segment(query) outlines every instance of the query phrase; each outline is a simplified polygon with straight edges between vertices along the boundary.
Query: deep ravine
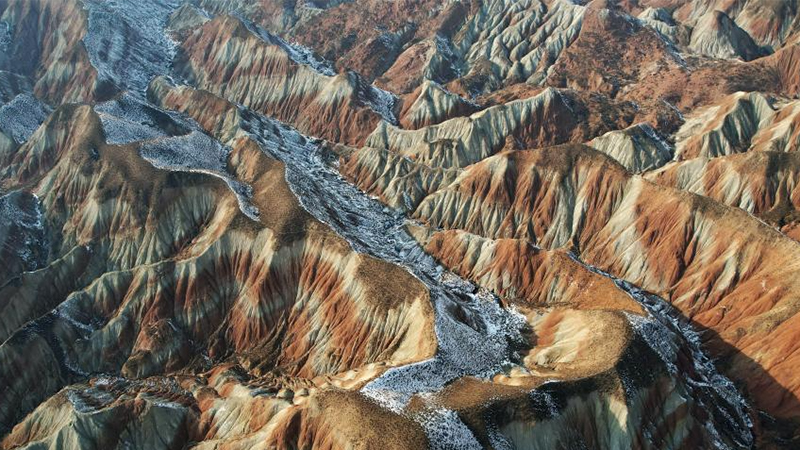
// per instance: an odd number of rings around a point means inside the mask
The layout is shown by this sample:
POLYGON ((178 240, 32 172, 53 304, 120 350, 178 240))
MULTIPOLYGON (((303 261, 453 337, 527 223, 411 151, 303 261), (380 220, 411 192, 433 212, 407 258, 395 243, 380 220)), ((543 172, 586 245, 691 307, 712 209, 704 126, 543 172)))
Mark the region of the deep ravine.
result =
MULTIPOLYGON (((360 191, 340 176, 313 139, 305 137, 290 127, 240 106, 245 128, 269 155, 286 163, 286 180, 305 209, 349 241, 355 250, 404 267, 428 287, 436 313, 437 354, 428 361, 391 369, 365 386, 362 392, 384 407, 400 413, 413 395, 424 399, 458 377, 467 375, 488 378, 516 360, 515 347, 523 343, 521 331, 525 324, 524 317, 501 307, 494 296, 451 274, 422 249, 406 230, 407 218, 360 191)), ((129 92, 133 102, 146 103, 144 92, 151 79, 160 75, 170 76, 175 46, 164 30, 169 15, 181 4, 177 0, 115 1, 83 0, 89 15, 89 31, 84 40, 92 62, 102 78, 129 92)), ((631 319, 633 325, 670 368, 673 345, 687 345, 690 349, 699 378, 688 380, 700 402, 711 410, 717 422, 727 424, 724 432, 743 448, 751 447, 753 438, 746 405, 729 380, 721 375, 701 349, 696 334, 689 325, 679 322, 663 300, 652 296, 623 281, 614 279, 617 285, 647 308, 648 317, 631 319)), ((445 445, 449 448, 480 448, 479 443, 456 413, 432 406, 424 413, 413 416, 425 427, 433 447, 445 445)), ((104 126, 118 120, 147 127, 146 118, 126 111, 99 108, 107 117, 104 126)), ((499 449, 510 445, 497 433, 492 433, 493 444, 499 449)), ((719 436, 720 431, 710 424, 711 436, 719 436)), ((187 143, 175 142, 176 146, 191 151, 187 143)), ((587 266, 590 270, 609 276, 595 268, 587 266)))

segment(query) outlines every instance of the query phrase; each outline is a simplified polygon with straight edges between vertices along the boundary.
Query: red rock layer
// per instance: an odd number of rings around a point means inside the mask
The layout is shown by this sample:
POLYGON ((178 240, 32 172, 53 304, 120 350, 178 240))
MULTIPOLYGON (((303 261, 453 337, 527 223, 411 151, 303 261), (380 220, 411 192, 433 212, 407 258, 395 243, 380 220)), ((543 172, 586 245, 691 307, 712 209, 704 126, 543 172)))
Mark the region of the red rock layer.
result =
POLYGON ((548 251, 537 248, 525 240, 511 239, 488 239, 461 231, 450 230, 433 233, 422 238, 428 252, 459 275, 490 289, 503 299, 511 303, 535 307, 550 307, 567 306, 578 309, 603 309, 642 314, 642 307, 614 285, 610 279, 593 273, 571 258, 564 250, 548 251))
POLYGON ((401 127, 408 129, 417 129, 440 123, 455 117, 468 115, 478 110, 478 106, 457 95, 450 92, 440 85, 430 81, 425 81, 416 89, 402 98, 402 103, 398 117, 401 127))
POLYGON ((2 165, 3 187, 7 189, 18 186, 24 186, 39 178, 55 166, 61 158, 65 157, 71 148, 80 148, 87 149, 100 144, 102 137, 102 132, 99 120, 89 106, 68 105, 56 110, 23 146, 15 152, 8 155, 2 165))
POLYGON ((417 130, 404 130, 384 124, 378 127, 368 138, 366 147, 343 154, 339 171, 360 188, 394 207, 413 210, 425 196, 451 183, 458 174, 457 168, 466 166, 501 150, 540 146, 563 142, 583 142, 616 126, 626 127, 634 113, 634 105, 629 103, 617 103, 600 96, 583 95, 575 91, 536 90, 534 95, 506 103, 501 102, 502 94, 486 99, 487 103, 501 103, 467 117, 459 117, 417 130))
POLYGON ((0 12, 3 21, 7 22, 13 32, 6 62, 0 57, 0 68, 28 76, 34 80, 34 92, 36 96, 51 104, 59 104, 63 102, 88 101, 92 99, 97 85, 97 73, 91 64, 81 40, 86 33, 87 21, 86 15, 79 2, 68 0, 10 0, 6 3, 0 4, 0 12))
POLYGON ((229 16, 222 16, 208 22, 190 34, 182 44, 177 66, 179 72, 199 88, 207 90, 235 102, 294 125, 303 132, 330 140, 350 144, 361 144, 382 117, 366 103, 374 95, 367 83, 353 72, 341 73, 335 76, 324 75, 308 66, 295 62, 281 46, 268 43, 249 31, 239 20, 229 16))
MULTIPOLYGON (((36 269, 41 260, 46 257, 43 245, 45 240, 43 225, 40 221, 40 212, 37 198, 29 193, 21 191, 15 191, 0 197, 0 286, 24 271, 36 269)), ((4 305, 0 305, 1 311, 4 305)))
POLYGON ((791 27, 798 14, 797 6, 790 2, 773 2, 758 0, 736 0, 730 1, 697 0, 684 3, 674 14, 679 20, 691 23, 709 12, 719 10, 730 16, 741 27, 760 45, 775 49, 780 48, 785 43, 791 27))
POLYGON ((800 40, 792 45, 779 50, 772 55, 763 59, 760 63, 764 66, 772 69, 776 72, 781 85, 781 89, 785 94, 796 96, 800 91, 800 77, 796 76, 800 69, 800 40))
POLYGON ((197 376, 151 377, 139 380, 111 377, 102 377, 66 388, 50 398, 0 442, 0 448, 5 450, 36 442, 42 445, 83 447, 90 446, 131 446, 152 449, 167 449, 191 445, 200 449, 223 447, 227 449, 279 449, 310 448, 333 449, 341 448, 368 449, 375 442, 380 442, 383 449, 423 448, 429 444, 421 426, 407 418, 380 408, 357 392, 310 388, 272 390, 261 386, 263 380, 247 377, 239 366, 223 365, 197 376))
POLYGON ((463 22, 467 9, 465 5, 458 3, 448 5, 429 0, 403 0, 395 2, 385 2, 378 0, 368 0, 357 2, 344 2, 306 21, 301 22, 291 33, 291 37, 312 48, 319 54, 329 60, 334 61, 340 70, 351 69, 363 74, 367 79, 372 80, 384 73, 394 62, 403 47, 414 41, 433 37, 436 31, 448 35, 455 26, 463 22))
POLYGON ((669 165, 656 172, 648 174, 647 178, 659 184, 676 188, 703 195, 725 204, 743 209, 761 218, 778 227, 789 229, 799 220, 797 210, 800 205, 800 194, 797 187, 800 175, 800 160, 797 153, 759 152, 752 152, 710 159, 697 159, 669 165))
MULTIPOLYGON (((633 333, 629 321, 621 311, 642 314, 641 307, 606 278, 592 273, 562 252, 543 252, 535 250, 522 241, 499 241, 494 244, 476 237, 460 239, 464 235, 452 237, 453 232, 431 236, 426 248, 461 274, 489 286, 525 312, 535 334, 536 344, 534 348, 524 350, 522 367, 507 374, 499 373, 493 382, 485 387, 485 393, 495 397, 510 388, 520 396, 521 389, 537 387, 545 378, 563 380, 590 379, 611 369, 629 349, 633 333), (519 272, 500 269, 505 265, 527 261, 530 256, 531 264, 521 264, 519 272), (589 322, 594 332, 587 334, 578 330, 589 328, 589 322), (463 262, 460 266, 453 265, 452 261, 463 262)), ((232 105, 201 91, 170 87, 159 82, 151 86, 150 95, 164 106, 178 108, 192 115, 200 123, 213 123, 206 119, 215 114, 229 118, 232 105), (208 106, 195 111, 182 106, 196 102, 208 106)), ((660 422, 662 413, 669 417, 668 399, 681 394, 683 387, 673 386, 662 392, 648 394, 659 398, 648 400, 653 413, 644 417, 648 424, 660 422)), ((310 434, 305 429, 308 419, 305 412, 298 410, 294 421, 300 423, 286 432, 287 437, 310 434)), ((667 433, 681 434, 687 429, 699 434, 698 422, 687 420, 667 433)), ((330 439, 339 433, 329 430, 315 437, 314 445, 327 446, 330 439)), ((467 418, 484 415, 481 408, 474 406, 455 410, 467 418)), ((437 394, 437 402, 458 402, 461 392, 437 394)), ((361 427, 360 435, 372 440, 373 426, 381 430, 382 425, 371 423, 369 427, 361 427)), ((596 395, 604 402, 617 395, 598 388, 596 395)), ((413 399, 408 414, 425 418, 425 410, 417 411, 413 399)), ((216 131, 221 135, 233 135, 236 122, 225 120, 233 128, 216 131)), ((468 421, 474 433, 481 434, 482 421, 468 421)), ((654 386, 643 380, 642 385, 645 391, 663 389, 661 385, 654 386)), ((686 442, 703 442, 704 437, 695 436, 686 442)), ((337 423, 342 430, 348 429, 346 423, 337 423)), ((239 161, 236 167, 252 167, 239 161)), ((605 439, 591 433, 589 439, 605 439)), ((425 243, 429 238, 420 236, 425 243)), ((630 439, 624 436, 613 439, 630 439)), ((646 426, 638 421, 636 426, 646 426)))
POLYGON ((796 271, 800 245, 743 212, 701 197, 659 187, 631 175, 605 157, 584 146, 561 146, 532 151, 502 153, 469 168, 452 185, 424 199, 413 216, 433 227, 464 230, 484 237, 523 239, 547 248, 572 247, 582 259, 667 298, 696 325, 709 330, 704 336, 717 357, 726 359, 727 372, 744 385, 757 406, 772 415, 786 420, 797 416, 800 381, 791 369, 800 357, 796 323, 800 309, 790 294, 798 289, 796 271))
POLYGON ((556 62, 546 81, 548 85, 603 92, 613 97, 636 102, 640 108, 636 121, 649 123, 662 132, 674 132, 682 121, 674 106, 683 111, 714 102, 726 95, 739 91, 757 91, 794 94, 796 77, 789 69, 794 63, 793 50, 787 48, 767 58, 759 59, 747 63, 733 60, 712 60, 678 54, 669 43, 652 28, 635 24, 619 11, 603 9, 601 4, 592 4, 587 11, 580 34, 556 62))
POLYGON ((138 378, 175 371, 231 357, 240 358, 245 368, 257 376, 273 372, 308 378, 339 373, 373 363, 392 365, 428 358, 434 352, 433 313, 426 288, 402 268, 354 252, 344 240, 303 211, 286 183, 283 165, 267 157, 254 142, 244 138, 232 142, 228 165, 237 168, 235 174, 253 187, 253 202, 263 215, 257 223, 241 214, 236 199, 221 180, 201 174, 167 172, 156 169, 138 155, 138 144, 119 146, 103 143, 99 119, 89 106, 61 107, 17 154, 18 164, 8 165, 10 184, 19 183, 40 194, 53 243, 48 264, 1 287, 4 300, 0 354, 0 385, 7 387, 0 408, 0 424, 7 427, 78 374, 108 372, 138 378))

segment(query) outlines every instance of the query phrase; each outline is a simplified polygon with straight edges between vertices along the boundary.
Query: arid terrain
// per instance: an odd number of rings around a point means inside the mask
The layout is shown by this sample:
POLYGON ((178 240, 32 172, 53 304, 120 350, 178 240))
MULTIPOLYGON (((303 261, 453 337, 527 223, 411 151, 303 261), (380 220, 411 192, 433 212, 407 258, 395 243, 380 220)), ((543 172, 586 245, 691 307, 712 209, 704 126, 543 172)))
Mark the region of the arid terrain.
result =
POLYGON ((492 449, 587 450, 800 449, 800 0, 263 0, 0 0, 0 450, 492 449))

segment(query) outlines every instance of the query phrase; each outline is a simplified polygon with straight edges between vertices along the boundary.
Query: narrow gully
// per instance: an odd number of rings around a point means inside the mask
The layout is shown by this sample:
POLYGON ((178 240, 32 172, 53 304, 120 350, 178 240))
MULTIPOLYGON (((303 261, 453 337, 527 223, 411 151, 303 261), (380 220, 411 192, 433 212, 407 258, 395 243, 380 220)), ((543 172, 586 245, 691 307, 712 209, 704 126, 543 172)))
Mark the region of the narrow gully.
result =
MULTIPOLYGON (((305 209, 347 239, 355 250, 404 267, 428 287, 436 314, 437 353, 431 360, 391 369, 365 386, 361 392, 385 407, 400 413, 413 395, 423 398, 442 389, 449 382, 461 376, 490 377, 515 359, 514 345, 522 340, 520 330, 526 324, 522 316, 499 306, 494 296, 478 292, 474 285, 446 272, 407 232, 405 216, 370 197, 345 180, 328 164, 317 144, 290 127, 240 106, 245 128, 266 152, 286 164, 286 180, 305 209), (456 319, 454 311, 459 311, 460 320, 456 319)), ((137 2, 84 0, 89 13, 89 31, 84 40, 92 62, 101 76, 141 98, 149 80, 158 75, 171 76, 171 61, 175 54, 174 44, 165 33, 166 20, 178 2, 153 0, 137 2), (123 59, 132 54, 134 61, 123 59)), ((668 337, 689 345, 701 378, 693 384, 717 419, 729 423, 740 446, 748 447, 753 440, 745 404, 730 382, 719 374, 700 348, 696 335, 691 328, 675 321, 665 309, 665 303, 620 280, 614 279, 616 285, 644 305, 650 315, 638 332, 668 337)), ((432 407, 425 414, 415 417, 424 426, 432 444, 463 448, 481 448, 472 433, 454 412, 432 407)), ((496 447, 508 447, 499 433, 493 433, 496 447)), ((590 266, 585 266, 597 273, 609 275, 590 266)))

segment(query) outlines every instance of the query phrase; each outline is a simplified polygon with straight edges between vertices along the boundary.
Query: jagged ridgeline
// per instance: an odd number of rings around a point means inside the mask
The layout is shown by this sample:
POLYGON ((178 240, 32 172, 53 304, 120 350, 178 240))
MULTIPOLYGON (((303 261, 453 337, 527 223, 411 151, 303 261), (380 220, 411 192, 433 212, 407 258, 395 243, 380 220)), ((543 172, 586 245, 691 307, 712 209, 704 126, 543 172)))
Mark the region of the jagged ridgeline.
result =
POLYGON ((649 449, 800 449, 800 143, 800 7, 795 0, 572 1, 568 0, 258 0, 0 0, 0 449, 649 449))

